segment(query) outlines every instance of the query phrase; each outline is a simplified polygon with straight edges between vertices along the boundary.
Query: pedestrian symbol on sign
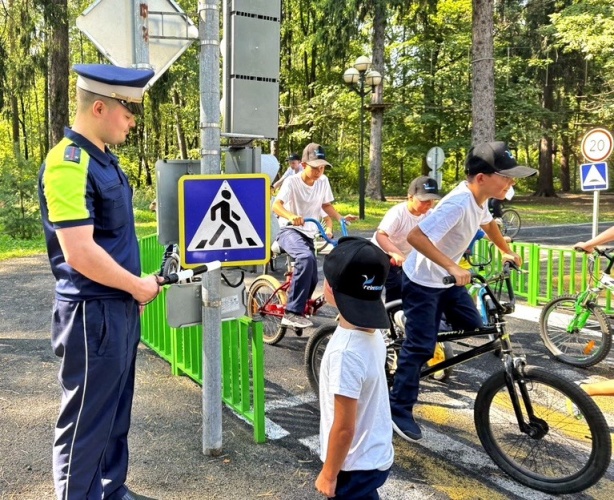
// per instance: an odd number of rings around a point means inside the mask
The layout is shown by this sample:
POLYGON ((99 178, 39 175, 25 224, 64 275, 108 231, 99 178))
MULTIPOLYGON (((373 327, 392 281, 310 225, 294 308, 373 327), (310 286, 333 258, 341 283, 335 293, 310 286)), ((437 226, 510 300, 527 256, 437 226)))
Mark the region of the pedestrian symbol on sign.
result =
POLYGON ((262 247, 263 243, 238 199, 227 181, 223 181, 209 209, 188 246, 188 251, 207 250, 219 250, 243 248, 262 247))

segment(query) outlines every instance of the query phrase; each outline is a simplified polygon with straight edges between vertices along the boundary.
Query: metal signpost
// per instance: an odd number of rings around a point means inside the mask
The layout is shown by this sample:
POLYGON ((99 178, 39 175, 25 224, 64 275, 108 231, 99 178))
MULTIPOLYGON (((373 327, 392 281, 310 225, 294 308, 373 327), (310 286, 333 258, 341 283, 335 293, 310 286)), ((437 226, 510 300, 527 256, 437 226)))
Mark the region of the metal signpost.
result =
POLYGON ((426 158, 427 164, 431 170, 432 174, 430 176, 437 181, 438 187, 441 188, 442 186, 442 173, 440 169, 445 159, 444 150, 440 147, 432 147, 428 152, 426 158))
POLYGON ((603 128, 595 128, 586 133, 582 141, 581 146, 582 154, 590 163, 584 164, 580 166, 581 182, 581 189, 584 191, 594 191, 593 206, 592 238, 598 234, 599 211, 599 203, 600 191, 608 189, 608 173, 607 164, 603 161, 609 157, 612 151, 614 141, 611 133, 607 130, 603 128))

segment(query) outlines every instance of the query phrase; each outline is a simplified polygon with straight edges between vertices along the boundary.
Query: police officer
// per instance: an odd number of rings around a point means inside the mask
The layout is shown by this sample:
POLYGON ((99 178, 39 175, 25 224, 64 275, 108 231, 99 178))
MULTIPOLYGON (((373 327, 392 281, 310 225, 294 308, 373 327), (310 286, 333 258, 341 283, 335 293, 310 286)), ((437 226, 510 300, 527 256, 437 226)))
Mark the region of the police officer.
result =
POLYGON ((128 435, 134 387, 136 350, 140 337, 139 314, 145 304, 155 298, 160 290, 157 278, 152 276, 142 278, 132 205, 132 190, 117 158, 106 145, 121 145, 135 124, 135 114, 141 113, 143 89, 153 75, 153 71, 122 68, 108 65, 76 65, 72 68, 77 74, 77 111, 72 128, 66 128, 64 137, 48 154, 39 174, 39 196, 46 243, 52 271, 56 279, 55 301, 52 319, 52 346, 56 355, 62 359, 58 376, 62 390, 61 407, 55 430, 53 453, 54 483, 58 499, 95 499, 128 500, 135 498, 125 485, 128 463, 128 435))

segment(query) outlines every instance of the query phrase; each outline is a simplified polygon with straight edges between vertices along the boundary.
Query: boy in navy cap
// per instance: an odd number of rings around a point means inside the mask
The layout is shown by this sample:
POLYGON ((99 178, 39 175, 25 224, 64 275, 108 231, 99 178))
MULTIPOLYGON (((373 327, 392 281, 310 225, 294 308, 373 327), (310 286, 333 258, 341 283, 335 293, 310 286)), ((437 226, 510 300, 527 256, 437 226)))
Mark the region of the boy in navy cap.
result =
POLYGON ((320 423, 320 456, 324 464, 315 484, 318 491, 326 496, 340 500, 378 498, 377 490, 386 480, 393 462, 392 427, 385 370, 386 348, 380 329, 389 328, 389 321, 381 296, 390 266, 389 256, 367 239, 345 236, 324 260, 324 292, 326 300, 340 311, 339 324, 326 348, 321 364, 319 381, 321 418, 320 423))
POLYGON ((406 440, 421 439, 422 433, 413 416, 413 406, 417 403, 421 366, 433 356, 440 320, 443 313, 453 329, 471 330, 482 326, 481 318, 464 285, 470 283, 471 273, 458 264, 480 227, 501 252, 503 260, 510 260, 521 265, 521 257, 511 250, 488 210, 487 201, 491 197, 503 199, 517 179, 537 174, 535 169, 518 165, 504 142, 480 143, 470 150, 465 165, 466 179, 441 200, 431 214, 412 229, 407 238, 408 243, 414 248, 403 265, 402 288, 403 307, 406 318, 405 337, 399 357, 394 383, 390 396, 393 427, 396 433, 406 440), (443 276, 455 276, 456 285, 443 285, 443 276))
POLYGON ((301 157, 296 153, 291 153, 287 158, 288 164, 289 164, 288 168, 281 178, 273 184, 273 189, 275 190, 279 188, 283 183, 286 179, 292 175, 301 173, 303 171, 303 167, 301 163, 301 157))
POLYGON ((77 74, 77 110, 72 128, 65 128, 65 136, 48 154, 39 174, 39 198, 48 254, 56 285, 51 337, 53 350, 62 360, 58 377, 62 388, 61 407, 55 430, 53 461, 55 489, 58 499, 95 499, 128 500, 134 498, 125 485, 128 463, 128 434, 134 387, 136 350, 140 337, 139 313, 144 305, 155 298, 161 289, 155 276, 142 277, 132 206, 132 190, 117 158, 106 145, 121 145, 135 124, 135 114, 141 111, 143 89, 153 75, 153 71, 122 68, 108 65, 77 65, 72 68, 77 74))

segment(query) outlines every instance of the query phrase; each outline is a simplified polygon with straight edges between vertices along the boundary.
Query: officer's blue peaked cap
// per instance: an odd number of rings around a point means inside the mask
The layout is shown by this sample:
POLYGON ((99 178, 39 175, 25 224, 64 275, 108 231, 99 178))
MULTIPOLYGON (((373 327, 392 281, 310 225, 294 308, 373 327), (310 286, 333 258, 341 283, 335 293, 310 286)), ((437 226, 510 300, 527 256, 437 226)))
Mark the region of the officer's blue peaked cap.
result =
POLYGON ((127 68, 105 64, 75 64, 72 69, 78 74, 77 87, 96 94, 116 99, 130 111, 134 114, 142 114, 142 104, 144 89, 147 84, 155 74, 153 70, 127 68))

